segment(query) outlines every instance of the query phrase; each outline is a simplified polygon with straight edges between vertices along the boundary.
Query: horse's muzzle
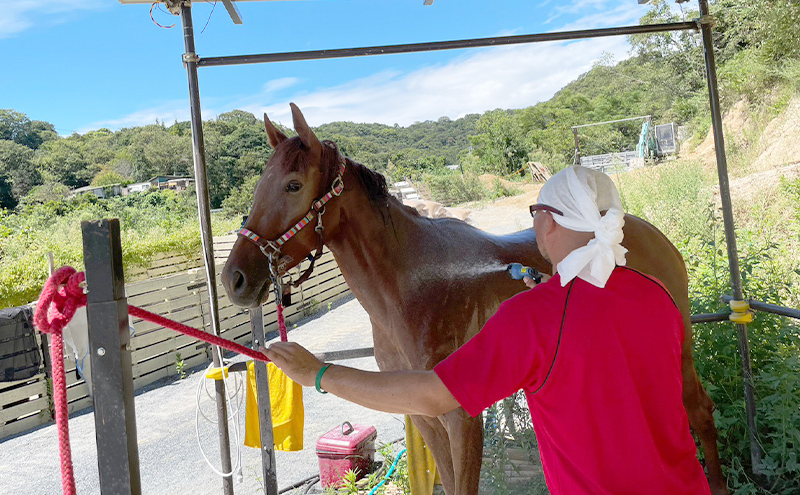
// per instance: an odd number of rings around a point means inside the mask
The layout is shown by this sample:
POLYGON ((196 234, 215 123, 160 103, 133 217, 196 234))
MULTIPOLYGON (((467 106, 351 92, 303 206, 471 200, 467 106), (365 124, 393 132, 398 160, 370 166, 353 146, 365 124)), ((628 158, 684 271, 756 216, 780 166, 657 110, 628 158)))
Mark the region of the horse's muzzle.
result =
POLYGON ((237 268, 226 265, 222 272, 222 283, 229 298, 234 304, 241 307, 252 308, 258 307, 265 301, 270 285, 270 280, 268 276, 263 282, 255 280, 251 280, 245 272, 237 268))

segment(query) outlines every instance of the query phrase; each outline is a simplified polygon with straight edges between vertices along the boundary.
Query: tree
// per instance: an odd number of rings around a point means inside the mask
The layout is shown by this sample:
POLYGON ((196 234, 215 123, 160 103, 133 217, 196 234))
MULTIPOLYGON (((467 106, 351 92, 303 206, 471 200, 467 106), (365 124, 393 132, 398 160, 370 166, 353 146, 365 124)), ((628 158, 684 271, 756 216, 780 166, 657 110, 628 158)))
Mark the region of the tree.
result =
POLYGON ((147 180, 157 175, 171 175, 192 176, 192 170, 193 156, 190 137, 175 134, 160 125, 150 125, 121 131, 119 136, 115 136, 115 141, 119 148, 114 160, 129 162, 133 170, 133 179, 139 181, 147 180))
POLYGON ((41 171, 44 179, 48 182, 55 182, 63 184, 72 189, 88 185, 99 168, 91 165, 86 155, 86 147, 78 134, 74 134, 68 138, 45 142, 41 148, 42 152, 35 155, 34 162, 41 171))
POLYGON ((527 139, 518 121, 507 111, 498 109, 485 114, 478 120, 477 127, 481 133, 469 139, 474 146, 473 153, 478 157, 483 169, 493 173, 503 175, 515 172, 527 163, 529 153, 535 149, 527 139))
POLYGON ((19 200, 23 196, 32 188, 42 182, 42 177, 33 162, 34 150, 9 140, 0 140, 0 178, 4 179, 6 194, 10 194, 13 201, 9 200, 7 196, 2 202, 2 206, 6 208, 13 208, 19 200))
POLYGON ((25 114, 8 109, 0 109, 0 140, 10 140, 33 149, 38 149, 43 142, 57 139, 58 136, 53 125, 47 122, 39 121, 30 121, 25 114))

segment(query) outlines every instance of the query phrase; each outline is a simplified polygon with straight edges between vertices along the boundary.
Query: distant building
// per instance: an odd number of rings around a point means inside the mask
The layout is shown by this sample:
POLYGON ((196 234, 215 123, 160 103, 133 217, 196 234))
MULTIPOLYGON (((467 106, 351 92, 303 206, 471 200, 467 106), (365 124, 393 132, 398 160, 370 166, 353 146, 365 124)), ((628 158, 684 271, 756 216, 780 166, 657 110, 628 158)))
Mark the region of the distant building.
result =
POLYGON ((68 197, 72 198, 79 195, 88 193, 93 194, 99 198, 106 198, 114 196, 118 196, 123 194, 123 187, 119 184, 110 184, 112 185, 98 186, 87 186, 71 190, 68 197))
POLYGON ((135 192, 144 192, 150 190, 159 190, 168 189, 178 191, 183 191, 193 187, 194 182, 193 178, 167 175, 153 177, 149 181, 131 184, 123 189, 122 195, 126 195, 135 192))
POLYGON ((162 176, 157 176, 152 178, 148 181, 154 189, 170 189, 178 191, 182 191, 194 186, 194 180, 191 178, 178 176, 164 175, 162 176))
POLYGON ((134 192, 142 192, 146 191, 150 189, 152 185, 148 182, 141 182, 137 183, 131 184, 123 188, 123 195, 127 195, 134 192))

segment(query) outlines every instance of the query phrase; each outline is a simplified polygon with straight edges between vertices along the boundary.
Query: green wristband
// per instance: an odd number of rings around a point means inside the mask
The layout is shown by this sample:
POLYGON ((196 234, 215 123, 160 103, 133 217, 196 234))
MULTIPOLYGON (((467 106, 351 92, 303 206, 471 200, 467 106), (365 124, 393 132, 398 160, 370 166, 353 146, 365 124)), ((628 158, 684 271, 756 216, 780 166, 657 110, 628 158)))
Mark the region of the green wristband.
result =
POLYGON ((321 380, 324 373, 329 367, 333 365, 333 363, 325 363, 320 369, 316 377, 315 383, 315 387, 318 393, 327 394, 327 392, 321 388, 321 380))

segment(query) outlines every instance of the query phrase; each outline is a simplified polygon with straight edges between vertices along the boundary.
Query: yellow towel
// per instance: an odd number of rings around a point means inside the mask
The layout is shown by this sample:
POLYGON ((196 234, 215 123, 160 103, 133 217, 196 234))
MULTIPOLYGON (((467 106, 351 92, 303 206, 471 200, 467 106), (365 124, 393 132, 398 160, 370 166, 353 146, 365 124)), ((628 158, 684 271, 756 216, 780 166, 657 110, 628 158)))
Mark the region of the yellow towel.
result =
POLYGON ((432 495, 434 488, 434 484, 441 484, 441 482, 435 462, 419 431, 412 422, 409 416, 405 415, 406 435, 406 446, 407 450, 409 483, 412 495, 432 495))
MULTIPOLYGON (((303 449, 304 408, 302 386, 294 382, 272 363, 267 363, 269 392, 270 398, 274 441, 275 449, 285 451, 297 451, 303 449)), ((250 361, 248 365, 247 382, 245 446, 257 448, 261 446, 254 362, 250 361)))

